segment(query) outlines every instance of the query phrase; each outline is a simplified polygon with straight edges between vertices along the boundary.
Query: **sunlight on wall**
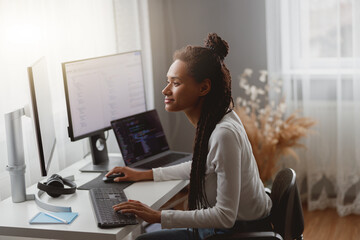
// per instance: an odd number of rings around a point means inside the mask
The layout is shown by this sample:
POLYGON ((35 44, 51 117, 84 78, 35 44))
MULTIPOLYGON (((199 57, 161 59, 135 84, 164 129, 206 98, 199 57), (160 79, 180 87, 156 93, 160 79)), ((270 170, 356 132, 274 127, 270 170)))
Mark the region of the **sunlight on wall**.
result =
POLYGON ((40 27, 33 24, 25 23, 26 24, 8 25, 4 32, 5 42, 9 44, 15 44, 13 45, 22 44, 31 44, 38 43, 42 39, 41 35, 41 31, 40 27))
MULTIPOLYGON (((4 114, 24 106, 29 103, 30 95, 27 72, 27 68, 44 55, 47 60, 51 94, 52 98, 57 142, 57 155, 52 164, 55 169, 62 168, 82 158, 84 154, 84 141, 70 142, 67 132, 68 122, 67 118, 61 64, 62 62, 117 53, 113 0, 75 0, 53 1, 40 0, 36 1, 18 0, 11 1, 0 1, 0 125, 0 179, 7 179, 0 184, 1 192, 9 193, 4 189, 8 187, 8 173, 4 170, 7 163, 7 154, 5 138, 4 114)), ((39 163, 36 152, 34 130, 28 118, 23 121, 24 142, 27 170, 26 181, 28 185, 37 181, 40 177, 39 163)), ((4 197, 0 194, 0 199, 4 197)))

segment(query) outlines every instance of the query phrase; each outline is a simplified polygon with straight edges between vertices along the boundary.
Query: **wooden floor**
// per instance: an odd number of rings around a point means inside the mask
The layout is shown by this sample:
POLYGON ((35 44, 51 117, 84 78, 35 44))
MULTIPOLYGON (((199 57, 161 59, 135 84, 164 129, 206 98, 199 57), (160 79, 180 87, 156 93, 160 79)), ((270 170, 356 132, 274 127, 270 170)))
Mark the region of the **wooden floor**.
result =
POLYGON ((305 225, 304 236, 304 240, 355 240, 360 240, 360 215, 351 215, 344 217, 339 217, 335 209, 329 209, 312 211, 308 211, 306 204, 303 208, 305 225))

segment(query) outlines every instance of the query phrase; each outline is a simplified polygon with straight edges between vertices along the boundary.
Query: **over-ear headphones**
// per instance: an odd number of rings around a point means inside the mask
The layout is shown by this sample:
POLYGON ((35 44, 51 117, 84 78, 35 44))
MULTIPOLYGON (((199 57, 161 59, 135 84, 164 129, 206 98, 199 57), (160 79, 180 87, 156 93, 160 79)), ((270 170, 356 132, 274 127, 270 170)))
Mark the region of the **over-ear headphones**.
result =
POLYGON ((63 194, 71 194, 75 193, 77 187, 75 183, 71 181, 61 177, 61 176, 57 174, 53 174, 45 183, 38 182, 37 188, 45 192, 50 196, 55 198, 58 197, 63 194), (70 186, 68 187, 70 188, 65 188, 64 185, 70 186))

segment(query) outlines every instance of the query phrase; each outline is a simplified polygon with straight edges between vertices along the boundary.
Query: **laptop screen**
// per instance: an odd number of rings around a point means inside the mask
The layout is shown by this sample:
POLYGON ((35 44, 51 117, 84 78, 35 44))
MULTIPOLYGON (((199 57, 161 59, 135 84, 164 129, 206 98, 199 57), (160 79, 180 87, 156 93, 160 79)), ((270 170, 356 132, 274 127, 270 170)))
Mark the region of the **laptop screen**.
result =
POLYGON ((112 121, 111 124, 123 157, 125 164, 129 165, 143 159, 168 150, 169 148, 161 123, 156 110, 152 110, 146 112, 112 121))

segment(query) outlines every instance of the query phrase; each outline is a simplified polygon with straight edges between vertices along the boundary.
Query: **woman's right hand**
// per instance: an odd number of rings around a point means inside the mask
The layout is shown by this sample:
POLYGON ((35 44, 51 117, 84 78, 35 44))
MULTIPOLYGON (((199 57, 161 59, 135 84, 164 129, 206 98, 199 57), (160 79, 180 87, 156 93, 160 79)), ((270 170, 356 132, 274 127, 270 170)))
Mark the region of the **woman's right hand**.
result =
POLYGON ((105 175, 106 177, 113 174, 122 173, 124 174, 124 176, 115 178, 114 180, 115 182, 126 181, 138 181, 149 180, 153 180, 153 174, 152 170, 142 171, 137 170, 127 167, 116 167, 111 170, 105 175))

